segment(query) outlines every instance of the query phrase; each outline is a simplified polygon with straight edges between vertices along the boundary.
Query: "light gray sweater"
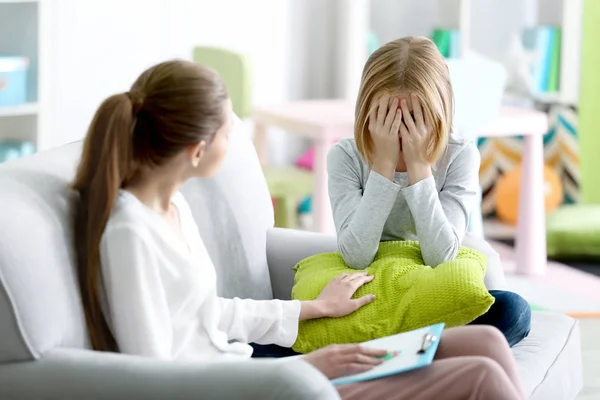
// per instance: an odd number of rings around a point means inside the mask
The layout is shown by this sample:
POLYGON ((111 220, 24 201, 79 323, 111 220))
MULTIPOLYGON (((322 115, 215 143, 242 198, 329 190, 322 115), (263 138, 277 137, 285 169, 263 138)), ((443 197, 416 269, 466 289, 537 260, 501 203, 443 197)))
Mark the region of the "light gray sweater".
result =
POLYGON ((476 203, 479 184, 480 155, 476 146, 462 137, 452 135, 445 153, 433 168, 433 176, 409 186, 407 172, 395 173, 394 182, 371 170, 359 154, 353 138, 342 139, 330 150, 327 161, 329 194, 337 233, 339 250, 348 266, 355 269, 364 269, 373 261, 380 241, 401 240, 417 240, 420 244, 424 263, 433 267, 455 258, 467 230, 469 214, 476 203))

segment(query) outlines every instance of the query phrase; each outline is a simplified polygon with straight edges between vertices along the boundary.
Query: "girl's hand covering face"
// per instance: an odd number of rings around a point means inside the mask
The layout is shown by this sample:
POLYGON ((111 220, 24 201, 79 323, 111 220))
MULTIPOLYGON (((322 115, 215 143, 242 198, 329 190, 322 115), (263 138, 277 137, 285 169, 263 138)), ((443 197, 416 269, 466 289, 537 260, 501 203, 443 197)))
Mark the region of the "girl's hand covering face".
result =
POLYGON ((400 133, 402 144, 402 152, 407 165, 415 165, 424 164, 429 165, 428 157, 429 133, 430 129, 427 125, 424 115, 423 108, 417 95, 411 93, 412 115, 408 103, 404 98, 400 103, 400 107, 403 117, 403 122, 400 126, 400 133))
POLYGON ((395 168, 399 158, 400 152, 400 143, 398 139, 398 132, 400 128, 402 120, 402 112, 400 108, 399 99, 395 97, 393 98, 386 94, 381 97, 375 107, 373 107, 369 116, 368 127, 373 144, 373 164, 384 169, 395 168))

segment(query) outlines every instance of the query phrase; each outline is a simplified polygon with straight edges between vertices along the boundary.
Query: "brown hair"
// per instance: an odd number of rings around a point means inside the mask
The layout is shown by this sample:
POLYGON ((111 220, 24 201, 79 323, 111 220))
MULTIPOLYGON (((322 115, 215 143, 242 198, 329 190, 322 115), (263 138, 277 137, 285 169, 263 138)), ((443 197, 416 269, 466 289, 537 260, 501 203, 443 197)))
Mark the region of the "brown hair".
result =
POLYGON ((91 122, 83 147, 82 157, 72 187, 79 192, 80 198, 76 206, 74 231, 79 283, 87 326, 93 349, 105 351, 117 351, 117 345, 103 316, 99 299, 100 241, 120 189, 134 181, 142 168, 150 168, 162 165, 187 147, 204 141, 208 144, 225 121, 224 104, 228 96, 223 82, 215 72, 200 65, 184 61, 171 61, 161 63, 145 71, 136 81, 129 92, 111 96, 102 103, 91 122))
POLYGON ((413 92, 417 94, 422 105, 426 121, 431 124, 431 138, 428 151, 428 158, 432 164, 439 159, 445 150, 452 124, 453 106, 453 93, 447 64, 434 43, 425 37, 405 37, 387 43, 371 54, 364 66, 360 88, 355 110, 355 124, 354 131, 357 148, 367 163, 372 165, 373 145, 368 128, 368 117, 372 107, 376 106, 375 100, 384 93, 395 94, 401 91, 413 92))

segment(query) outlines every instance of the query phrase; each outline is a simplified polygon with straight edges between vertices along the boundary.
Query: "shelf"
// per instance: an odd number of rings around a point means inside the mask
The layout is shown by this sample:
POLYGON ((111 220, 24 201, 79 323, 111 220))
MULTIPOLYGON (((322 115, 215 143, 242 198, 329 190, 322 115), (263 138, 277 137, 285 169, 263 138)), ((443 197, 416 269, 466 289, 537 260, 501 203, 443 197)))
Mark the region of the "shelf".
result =
POLYGON ((38 110, 38 103, 27 103, 22 105, 17 106, 3 107, 0 106, 0 117, 11 117, 20 116, 33 115, 37 114, 38 110))
POLYGON ((484 231, 484 235, 486 239, 499 240, 510 240, 515 239, 516 235, 516 226, 510 225, 503 222, 497 219, 491 218, 487 219, 484 219, 483 224, 484 231))

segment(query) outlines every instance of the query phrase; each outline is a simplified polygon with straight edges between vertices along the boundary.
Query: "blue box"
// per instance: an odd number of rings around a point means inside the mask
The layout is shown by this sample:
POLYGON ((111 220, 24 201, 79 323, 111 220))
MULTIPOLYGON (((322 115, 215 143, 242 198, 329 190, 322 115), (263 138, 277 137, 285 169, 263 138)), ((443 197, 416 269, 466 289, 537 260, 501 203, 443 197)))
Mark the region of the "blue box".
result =
POLYGON ((27 89, 27 74, 29 63, 29 59, 22 57, 0 57, 0 107, 11 106, 17 106, 26 103, 27 89))
POLYGON ((0 163, 24 157, 31 155, 35 153, 35 146, 33 143, 14 140, 0 140, 0 163))

